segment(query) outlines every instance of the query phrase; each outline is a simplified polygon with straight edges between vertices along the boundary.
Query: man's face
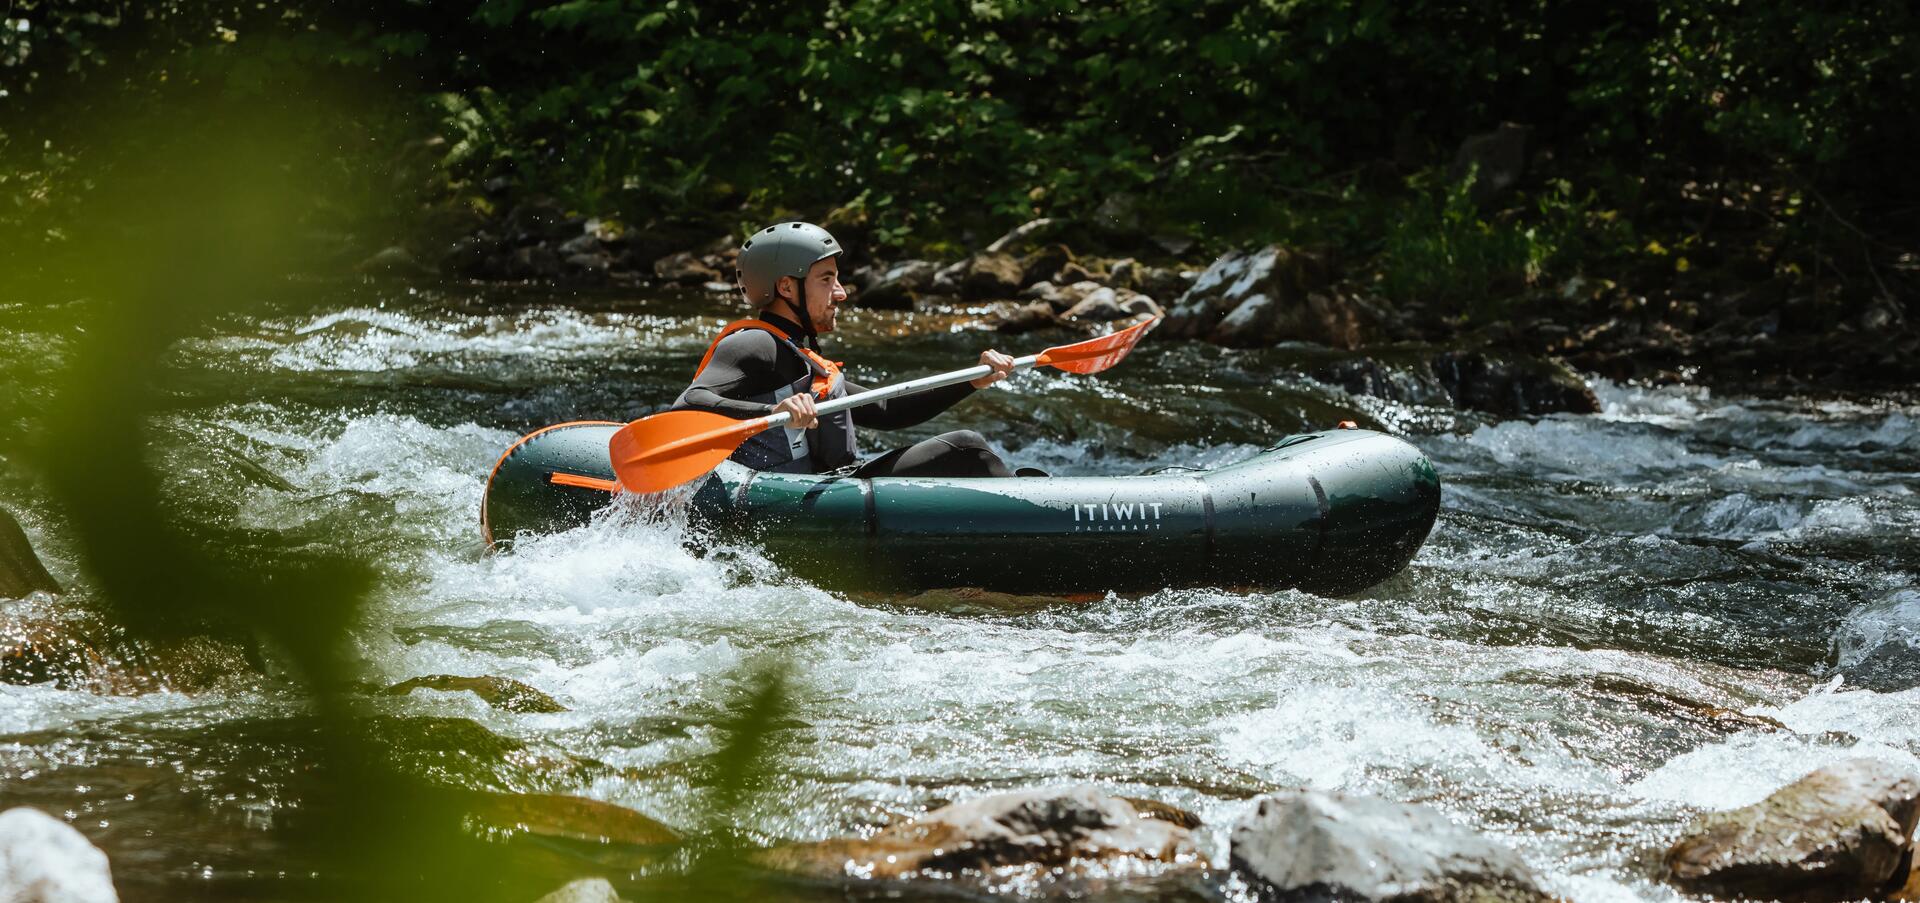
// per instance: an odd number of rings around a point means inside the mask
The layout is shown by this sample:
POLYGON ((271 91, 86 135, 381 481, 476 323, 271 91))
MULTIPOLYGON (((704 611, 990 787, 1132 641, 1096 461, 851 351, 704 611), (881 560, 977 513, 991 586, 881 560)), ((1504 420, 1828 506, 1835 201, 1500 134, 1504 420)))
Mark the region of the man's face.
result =
POLYGON ((823 334, 834 331, 839 306, 847 299, 847 292, 838 279, 838 256, 822 260, 813 264, 805 278, 803 289, 807 314, 815 331, 823 334))

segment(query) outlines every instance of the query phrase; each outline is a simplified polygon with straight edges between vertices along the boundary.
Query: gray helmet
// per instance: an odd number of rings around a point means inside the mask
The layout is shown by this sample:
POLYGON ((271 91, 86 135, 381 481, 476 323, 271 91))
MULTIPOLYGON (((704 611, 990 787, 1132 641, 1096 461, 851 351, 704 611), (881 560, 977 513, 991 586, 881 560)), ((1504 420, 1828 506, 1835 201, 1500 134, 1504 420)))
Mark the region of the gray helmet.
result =
POLYGON ((748 238, 743 244, 737 259, 736 280, 749 302, 757 307, 771 303, 776 296, 775 287, 780 277, 787 276, 802 281, 813 264, 842 253, 843 249, 828 232, 819 226, 800 222, 787 222, 767 227, 748 238))

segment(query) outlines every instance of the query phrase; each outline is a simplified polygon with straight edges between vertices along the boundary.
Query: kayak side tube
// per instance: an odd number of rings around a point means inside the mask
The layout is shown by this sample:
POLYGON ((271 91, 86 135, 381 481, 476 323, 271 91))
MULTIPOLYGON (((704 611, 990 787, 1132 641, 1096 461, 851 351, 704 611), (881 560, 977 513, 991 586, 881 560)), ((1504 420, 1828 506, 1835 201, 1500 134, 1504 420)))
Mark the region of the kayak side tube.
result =
MULTIPOLYGON (((1399 439, 1366 430, 1341 430, 1291 436, 1245 461, 1215 469, 1134 476, 988 479, 834 477, 757 472, 727 461, 693 493, 688 512, 699 532, 755 541, 773 560, 812 582, 835 588, 886 589, 974 586, 1009 592, 1113 590, 1130 591, 1199 586, 1295 587, 1332 596, 1370 587, 1404 568, 1429 534, 1439 508, 1440 480, 1426 456, 1399 439)), ((525 437, 502 457, 488 483, 481 521, 490 545, 522 533, 552 534, 583 524, 614 497, 605 443, 620 424, 585 422, 551 427, 525 437)))
POLYGON ((724 465, 696 496, 694 510, 715 526, 752 535, 774 560, 823 585, 898 588, 976 586, 1010 592, 1156 589, 1191 586, 1297 587, 1322 594, 1345 594, 1376 584, 1406 566, 1433 526, 1439 503, 1439 478, 1425 456, 1403 441, 1372 431, 1347 430, 1292 436, 1254 458, 1216 470, 1136 476, 993 479, 881 478, 870 480, 756 472, 724 465))

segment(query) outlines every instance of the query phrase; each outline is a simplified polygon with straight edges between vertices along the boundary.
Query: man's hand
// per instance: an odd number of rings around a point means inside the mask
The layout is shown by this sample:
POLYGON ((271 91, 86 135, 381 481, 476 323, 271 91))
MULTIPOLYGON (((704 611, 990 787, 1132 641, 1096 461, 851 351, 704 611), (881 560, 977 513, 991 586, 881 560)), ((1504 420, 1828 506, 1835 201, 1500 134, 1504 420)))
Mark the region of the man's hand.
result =
POLYGON ((993 372, 971 381, 970 385, 977 389, 985 388, 1008 377, 1014 370, 1015 358, 988 348, 980 354, 979 364, 991 367, 993 372))
POLYGON ((772 414, 788 413, 793 418, 785 425, 790 428, 811 429, 819 425, 814 398, 809 391, 791 395, 774 405, 772 414))

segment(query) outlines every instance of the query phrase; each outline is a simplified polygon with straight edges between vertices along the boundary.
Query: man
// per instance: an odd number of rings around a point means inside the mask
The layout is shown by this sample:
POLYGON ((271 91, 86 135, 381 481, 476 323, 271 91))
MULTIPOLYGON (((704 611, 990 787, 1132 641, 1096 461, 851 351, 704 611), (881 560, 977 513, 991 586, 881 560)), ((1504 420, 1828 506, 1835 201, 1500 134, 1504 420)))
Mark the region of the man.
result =
POLYGON ((820 416, 815 403, 866 390, 845 380, 838 365, 819 354, 818 336, 834 330, 839 309, 848 296, 837 275, 842 248, 826 230, 808 223, 790 222, 768 227, 746 240, 738 257, 736 279, 748 302, 759 311, 758 318, 730 323, 711 344, 688 389, 674 402, 672 409, 695 409, 746 420, 782 411, 793 416, 785 428, 763 431, 743 444, 730 458, 755 469, 797 473, 823 473, 844 469, 856 477, 897 476, 1003 477, 1014 475, 976 431, 950 431, 858 465, 855 427, 894 429, 918 425, 1013 372, 1013 357, 988 349, 978 359, 993 372, 968 382, 820 416))

